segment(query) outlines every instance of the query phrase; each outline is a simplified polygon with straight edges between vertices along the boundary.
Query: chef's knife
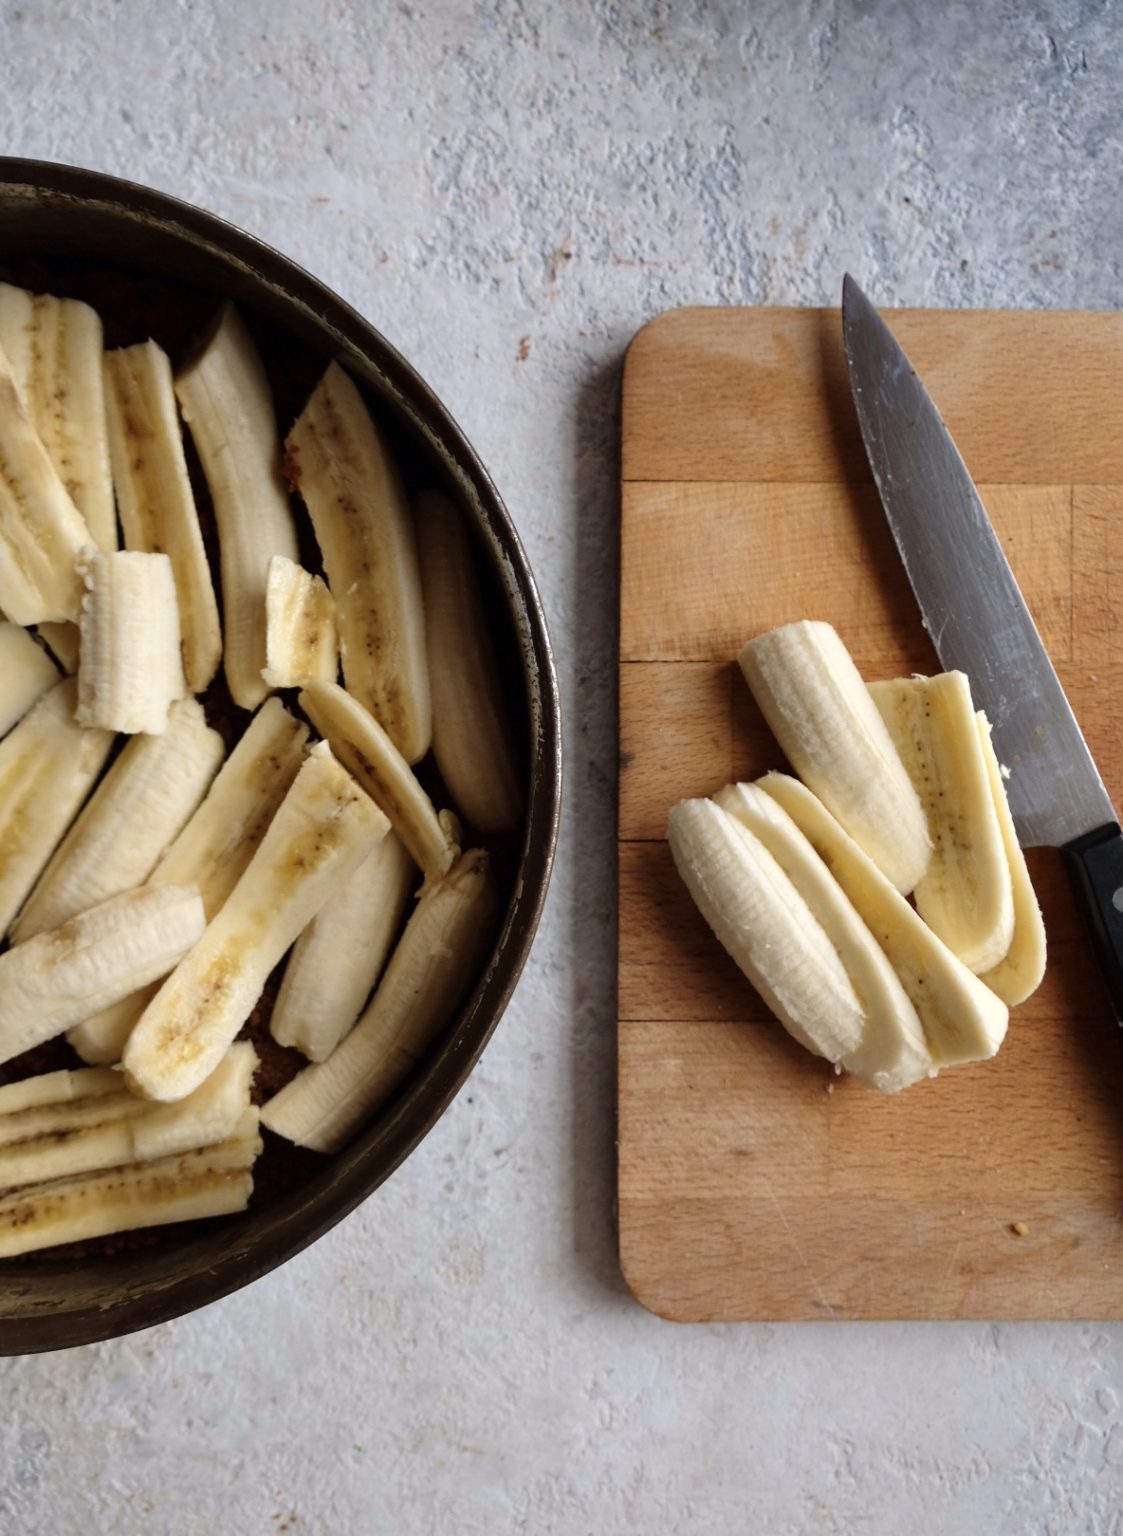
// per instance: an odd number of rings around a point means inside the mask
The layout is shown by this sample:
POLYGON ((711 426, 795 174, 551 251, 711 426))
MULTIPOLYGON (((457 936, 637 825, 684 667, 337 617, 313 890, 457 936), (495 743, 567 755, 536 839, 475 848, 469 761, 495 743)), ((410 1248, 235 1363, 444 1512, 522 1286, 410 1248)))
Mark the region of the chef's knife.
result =
POLYGON ((851 386, 865 447, 898 550, 942 666, 967 673, 976 704, 987 712, 1000 761, 1009 768, 1008 795, 1021 846, 1055 846, 1062 850, 1092 936, 1118 1022, 1123 1023, 1123 838, 1109 797, 967 469, 932 400, 883 319, 850 276, 843 283, 842 319, 851 386))

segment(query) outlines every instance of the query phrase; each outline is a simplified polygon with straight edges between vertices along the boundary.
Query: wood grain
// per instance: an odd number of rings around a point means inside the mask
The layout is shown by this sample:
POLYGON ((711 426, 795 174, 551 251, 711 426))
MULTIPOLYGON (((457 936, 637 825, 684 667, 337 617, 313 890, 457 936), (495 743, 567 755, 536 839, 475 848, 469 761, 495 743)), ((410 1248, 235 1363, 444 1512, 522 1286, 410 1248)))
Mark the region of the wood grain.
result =
MULTIPOLYGON (((1123 1317, 1123 1047, 1054 850, 1031 850, 1029 860, 1049 929, 1050 967, 1040 991, 1013 1015, 1007 1043, 994 1063, 950 1071, 893 1099, 877 1095, 801 1051, 786 1037, 694 911, 662 841, 671 804, 784 763, 734 664, 748 635, 803 616, 830 619, 869 678, 936 667, 865 468, 847 395, 835 311, 685 311, 664 316, 637 336, 624 371, 619 846, 619 1205, 622 1266, 635 1295, 653 1311, 674 1319, 1123 1317)), ((1123 350, 1123 318, 1113 315, 900 312, 892 322, 957 436, 1107 782, 1118 799, 1123 782, 1123 350)))
MULTIPOLYGON (((847 625, 847 643, 859 665, 875 664, 887 655, 926 665, 934 654, 916 620, 916 607, 874 488, 841 484, 753 485, 644 482, 623 487, 621 655, 625 661, 677 660, 700 661, 738 652, 750 613, 754 632, 784 622, 796 590, 807 616, 847 625)), ((1006 486, 981 486, 988 511, 1056 663, 1070 658, 1072 648, 1072 489, 1067 486, 1006 486)))
MULTIPOLYGON (((760 310, 683 309, 653 319, 634 339, 626 363, 622 476, 625 481, 867 482, 870 478, 849 396, 838 310, 769 310, 762 324, 760 310)), ((934 397, 977 483, 1046 484, 1123 484, 1123 395, 1117 366, 1123 350, 1123 314, 1001 311, 890 311, 891 326, 934 397)))

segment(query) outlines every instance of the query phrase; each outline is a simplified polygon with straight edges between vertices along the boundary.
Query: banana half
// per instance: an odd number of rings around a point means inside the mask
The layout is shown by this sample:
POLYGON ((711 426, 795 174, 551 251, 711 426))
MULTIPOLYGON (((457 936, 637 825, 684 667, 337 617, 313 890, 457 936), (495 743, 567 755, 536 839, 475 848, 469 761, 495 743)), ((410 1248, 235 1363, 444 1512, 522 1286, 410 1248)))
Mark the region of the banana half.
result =
POLYGON ((886 725, 842 640, 828 623, 802 620, 768 632, 748 642, 738 657, 742 672, 774 735, 795 771, 900 892, 908 893, 923 879, 932 849, 924 808, 886 725))
POLYGON ((796 884, 767 847, 721 805, 705 799, 680 801, 669 814, 668 840, 675 865, 699 909, 721 943, 789 1033, 805 1048, 837 1064, 861 1048, 865 1019, 861 1001, 832 942, 796 884))
POLYGON ((729 785, 713 798, 767 849, 796 888, 833 945, 862 1008, 863 1022, 858 1044, 840 1059, 840 1064, 881 1091, 895 1092, 927 1076, 934 1069, 920 1018, 892 964, 845 891, 804 834, 778 802, 755 784, 729 785))
POLYGON ((980 974, 998 964, 1010 948, 1015 923, 1011 869, 966 676, 959 672, 873 683, 868 688, 925 809, 933 849, 928 866, 914 893, 917 909, 929 926, 969 968, 980 974))

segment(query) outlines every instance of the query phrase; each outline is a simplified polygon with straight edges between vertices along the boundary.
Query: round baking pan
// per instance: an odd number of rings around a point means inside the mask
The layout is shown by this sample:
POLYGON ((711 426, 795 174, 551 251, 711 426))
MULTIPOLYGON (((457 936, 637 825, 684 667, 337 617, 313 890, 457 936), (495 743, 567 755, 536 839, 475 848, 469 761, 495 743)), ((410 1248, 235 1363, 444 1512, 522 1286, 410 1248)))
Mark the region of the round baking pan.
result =
MULTIPOLYGON (((437 485, 452 495, 474 526, 514 712, 525 723, 527 803, 522 829, 506 857, 504 915, 494 951, 465 1004, 415 1075, 346 1149, 331 1159, 313 1159, 305 1175, 274 1190, 243 1214, 180 1228, 137 1248, 90 1245, 83 1256, 62 1260, 49 1251, 0 1264, 0 1354, 17 1354, 72 1346, 130 1332, 203 1306, 252 1281, 315 1240, 375 1190, 430 1130, 463 1084, 504 1010, 530 948, 547 887, 556 839, 561 786, 558 688, 543 611, 519 537, 491 479, 449 413, 410 364, 364 319, 317 280, 264 244, 208 213, 130 182, 67 166, 0 157, 0 268, 24 274, 41 266, 44 288, 61 273, 77 274, 78 297, 85 272, 96 286, 119 272, 122 291, 167 297, 167 331, 195 320, 191 302, 176 304, 179 292, 210 305, 229 297, 242 308, 256 335, 279 338, 271 374, 282 416, 306 381, 309 365, 337 359, 359 383, 413 483, 437 485), (294 362, 289 378, 284 367, 287 342, 294 362)), ((110 345, 118 326, 111 308, 100 305, 110 345)))

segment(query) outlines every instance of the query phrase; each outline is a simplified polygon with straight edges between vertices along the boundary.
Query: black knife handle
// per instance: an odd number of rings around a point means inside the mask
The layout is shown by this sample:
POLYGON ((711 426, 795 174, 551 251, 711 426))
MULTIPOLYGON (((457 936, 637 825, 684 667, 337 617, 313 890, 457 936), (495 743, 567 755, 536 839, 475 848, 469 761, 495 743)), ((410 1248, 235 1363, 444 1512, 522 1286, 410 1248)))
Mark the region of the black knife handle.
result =
POLYGON ((1071 881, 1084 909, 1084 915, 1107 986, 1117 1023, 1123 1025, 1123 834, 1116 823, 1110 823, 1069 842, 1063 850, 1071 881))

